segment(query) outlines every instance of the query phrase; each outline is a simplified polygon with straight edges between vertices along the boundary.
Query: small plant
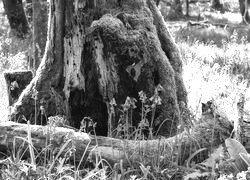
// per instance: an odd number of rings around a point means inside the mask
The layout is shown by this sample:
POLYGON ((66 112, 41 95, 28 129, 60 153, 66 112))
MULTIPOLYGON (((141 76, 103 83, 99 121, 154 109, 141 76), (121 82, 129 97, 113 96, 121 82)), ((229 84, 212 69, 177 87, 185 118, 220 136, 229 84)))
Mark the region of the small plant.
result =
POLYGON ((32 93, 32 98, 34 99, 35 103, 35 126, 37 123, 37 98, 38 92, 35 88, 33 95, 32 93))
POLYGON ((134 128, 132 124, 134 122, 132 121, 133 115, 133 109, 137 108, 136 107, 135 102, 136 104, 136 99, 134 98, 127 97, 125 102, 122 106, 121 113, 118 123, 118 125, 116 129, 117 133, 116 132, 116 137, 120 138, 124 139, 122 138, 130 139, 131 137, 131 132, 133 135, 134 129, 134 128))
POLYGON ((109 112, 108 115, 109 113, 108 124, 108 137, 112 137, 113 135, 114 126, 113 128, 115 120, 115 108, 117 105, 115 100, 114 98, 110 101, 109 105, 109 109, 108 107, 109 112))
POLYGON ((97 123, 93 121, 90 117, 84 117, 81 122, 80 129, 81 132, 92 134, 96 135, 95 130, 97 123))
MULTIPOLYGON (((118 126, 116 128, 116 133, 115 137, 117 138, 126 139, 133 139, 137 140, 146 139, 153 139, 154 129, 154 123, 156 110, 157 106, 161 104, 161 99, 159 95, 159 94, 163 89, 161 85, 158 85, 155 90, 153 96, 150 98, 147 97, 145 93, 142 91, 138 92, 140 103, 141 101, 141 118, 136 128, 134 125, 133 118, 133 112, 136 107, 137 100, 135 98, 127 97, 125 102, 122 106, 122 109, 120 110, 121 114, 118 122, 118 126)), ((109 111, 109 120, 108 124, 109 128, 109 134, 111 134, 112 125, 113 121, 111 120, 115 118, 115 108, 116 104, 114 99, 110 102, 109 111)))

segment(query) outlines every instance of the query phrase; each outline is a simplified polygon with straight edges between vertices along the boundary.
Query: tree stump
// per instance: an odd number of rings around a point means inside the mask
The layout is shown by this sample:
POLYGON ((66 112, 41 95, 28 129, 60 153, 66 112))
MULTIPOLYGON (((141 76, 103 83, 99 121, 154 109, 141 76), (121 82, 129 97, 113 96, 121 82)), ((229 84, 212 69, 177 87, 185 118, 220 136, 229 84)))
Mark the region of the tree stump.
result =
MULTIPOLYGON (((84 117, 90 117, 97 123, 96 130, 97 135, 106 136, 108 131, 109 103, 114 98, 118 105, 122 105, 128 96, 137 99, 136 107, 142 107, 137 93, 144 91, 148 97, 152 97, 156 88, 161 85, 163 89, 160 94, 162 104, 157 107, 152 125, 154 132, 166 137, 175 135, 180 118, 179 102, 187 103, 187 93, 182 78, 182 62, 179 50, 171 36, 157 7, 153 0, 127 0, 117 1, 111 0, 101 1, 85 0, 81 1, 51 0, 47 41, 44 56, 34 78, 15 104, 10 118, 13 119, 25 116, 28 120, 32 115, 31 124, 35 122, 34 117, 39 115, 36 102, 43 102, 44 111, 48 117, 59 114, 66 115, 70 125, 79 128, 84 117), (33 98, 36 91, 37 101, 33 98)), ((140 121, 141 109, 136 109, 133 114, 133 124, 136 128, 140 121)), ((115 118, 115 122, 119 122, 119 114, 115 118)))
POLYGON ((9 102, 9 106, 11 106, 17 101, 19 97, 22 92, 31 81, 33 77, 33 75, 31 71, 8 71, 10 72, 5 72, 4 75, 6 81, 8 97, 9 102))

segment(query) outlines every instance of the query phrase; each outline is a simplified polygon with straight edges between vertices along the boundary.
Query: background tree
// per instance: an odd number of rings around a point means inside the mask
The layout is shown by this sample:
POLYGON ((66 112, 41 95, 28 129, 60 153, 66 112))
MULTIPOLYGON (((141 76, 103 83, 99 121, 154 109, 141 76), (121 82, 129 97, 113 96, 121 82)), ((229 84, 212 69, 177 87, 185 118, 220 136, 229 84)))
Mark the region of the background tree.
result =
POLYGON ((22 0, 3 0, 3 1, 5 12, 9 21, 10 27, 12 31, 12 33, 18 37, 22 38, 26 35, 27 35, 29 31, 29 27, 25 14, 23 6, 22 0))
POLYGON ((250 23, 250 18, 248 10, 250 2, 250 0, 239 0, 239 5, 241 14, 243 18, 243 22, 246 23, 250 23))
POLYGON ((182 4, 181 0, 175 0, 172 5, 171 7, 178 17, 182 17, 183 15, 182 8, 182 4))
MULTIPOLYGON (((138 96, 138 92, 142 90, 146 93, 148 97, 153 96, 155 88, 160 85, 164 88, 160 93, 162 103, 156 111, 155 115, 156 119, 154 122, 155 131, 159 128, 159 135, 168 136, 176 134, 177 130, 177 125, 180 119, 180 113, 178 103, 182 101, 186 105, 187 95, 182 79, 182 63, 179 51, 170 34, 153 0, 123 0, 120 3, 112 0, 103 1, 99 0, 69 1, 63 0, 57 1, 51 0, 50 6, 49 27, 47 42, 44 55, 35 77, 23 92, 14 106, 14 110, 11 115, 11 119, 22 121, 22 114, 28 118, 32 116, 31 120, 34 124, 34 115, 41 116, 45 115, 49 116, 57 114, 62 114, 66 115, 69 121, 70 125, 79 128, 81 120, 86 116, 90 116, 97 124, 96 130, 98 135, 107 135, 108 105, 111 100, 115 98, 118 105, 124 103, 127 96, 137 98, 137 106, 140 107, 138 96), (35 111, 35 103, 37 108, 35 111)), ((134 124, 136 125, 140 119, 140 110, 134 112, 134 124)), ((115 122, 118 122, 118 115, 115 122)))
POLYGON ((212 8, 216 10, 222 11, 223 9, 223 4, 219 1, 221 0, 211 0, 211 8, 212 8))
POLYGON ((47 29, 48 13, 49 3, 45 0, 26 0, 24 5, 25 13, 29 23, 32 30, 32 38, 28 53, 28 60, 29 68, 33 71, 34 75, 39 65, 41 60, 44 53, 47 36, 47 29))
POLYGON ((157 7, 159 5, 160 1, 161 0, 155 0, 157 7))
POLYGON ((32 38, 33 36, 32 43, 32 53, 33 57, 30 63, 30 67, 34 70, 34 73, 36 71, 40 64, 41 59, 43 55, 45 48, 46 41, 47 37, 47 30, 48 10, 48 5, 47 0, 32 0, 32 10, 33 8, 32 14, 33 18, 32 23, 33 21, 32 32, 32 38))
POLYGON ((189 14, 189 0, 186 0, 186 15, 188 18, 189 14))

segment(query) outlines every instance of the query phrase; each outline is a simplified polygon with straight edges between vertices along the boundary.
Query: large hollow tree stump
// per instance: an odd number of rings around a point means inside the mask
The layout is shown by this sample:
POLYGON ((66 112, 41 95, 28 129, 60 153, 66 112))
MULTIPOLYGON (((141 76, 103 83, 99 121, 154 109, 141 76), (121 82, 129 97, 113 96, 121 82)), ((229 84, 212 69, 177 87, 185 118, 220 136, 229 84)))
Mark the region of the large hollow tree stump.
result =
MULTIPOLYGON (((128 96, 137 99, 136 107, 142 107, 137 93, 144 91, 148 97, 153 97, 156 87, 161 85, 163 89, 160 93, 161 103, 157 108, 154 115, 153 126, 154 133, 165 137, 174 136, 177 132, 177 126, 180 120, 180 113, 179 104, 182 100, 187 105, 187 93, 182 78, 182 62, 179 50, 171 36, 157 7, 153 0, 127 0, 117 1, 111 0, 101 1, 85 0, 81 1, 51 0, 50 5, 50 12, 48 24, 48 36, 44 55, 34 78, 15 104, 10 116, 11 120, 21 119, 24 115, 33 125, 38 117, 42 114, 39 110, 40 104, 36 104, 42 102, 42 107, 47 117, 60 114, 66 116, 70 126, 79 128, 84 117, 91 117, 96 124, 96 134, 106 136, 108 131, 108 119, 109 115, 108 104, 114 98, 118 105, 122 105, 128 96)), ((140 122, 141 109, 134 109, 133 114, 133 126, 137 127, 140 122)), ((114 120, 119 122, 120 111, 114 120)))
POLYGON ((9 102, 9 106, 11 106, 17 101, 19 97, 22 92, 31 81, 33 77, 33 75, 31 71, 7 71, 9 72, 5 72, 4 75, 6 82, 8 97, 9 102))

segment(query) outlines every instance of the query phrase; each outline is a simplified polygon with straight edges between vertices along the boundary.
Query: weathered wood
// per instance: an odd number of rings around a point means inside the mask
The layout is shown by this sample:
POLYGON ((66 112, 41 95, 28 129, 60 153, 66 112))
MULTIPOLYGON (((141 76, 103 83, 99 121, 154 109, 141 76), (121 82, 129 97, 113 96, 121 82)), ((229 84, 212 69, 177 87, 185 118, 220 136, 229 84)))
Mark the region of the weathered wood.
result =
POLYGON ((6 81, 8 97, 9 101, 9 106, 12 106, 18 99, 21 93, 31 81, 33 77, 33 75, 31 71, 7 71, 3 73, 6 81))
MULTIPOLYGON (((50 142, 54 148, 60 148, 63 144, 69 140, 71 140, 76 149, 75 153, 76 160, 80 160, 86 148, 87 148, 87 154, 98 155, 105 159, 112 164, 119 162, 123 160, 124 164, 135 163, 139 161, 142 157, 146 161, 150 161, 156 158, 163 158, 161 163, 166 163, 170 160, 178 161, 180 165, 185 162, 191 154, 201 148, 207 148, 208 151, 222 143, 229 136, 232 129, 232 126, 230 122, 223 119, 212 119, 195 126, 190 132, 190 134, 184 132, 168 139, 164 138, 153 140, 142 141, 128 140, 123 140, 105 137, 95 136, 90 135, 70 129, 59 127, 54 128, 45 126, 21 124, 12 122, 4 122, 0 123, 0 144, 8 147, 13 148, 14 137, 27 137, 27 131, 30 129, 34 147, 38 150, 44 149, 46 144, 46 138, 50 137, 50 142)), ((23 140, 15 138, 16 147, 23 142, 23 140)), ((199 156, 198 161, 204 160, 205 156, 199 156)))
MULTIPOLYGON (((156 5, 153 0, 121 0, 120 4, 113 0, 99 1, 85 0, 81 1, 51 0, 50 7, 48 38, 44 55, 35 77, 19 98, 10 117, 12 120, 24 116, 28 119, 32 116, 39 116, 39 109, 35 109, 35 100, 32 98, 37 90, 37 102, 43 101, 44 112, 49 116, 58 114, 62 114, 67 116, 71 126, 79 128, 82 119, 87 116, 91 117, 97 123, 96 130, 98 135, 107 135, 108 127, 108 109, 107 105, 114 97, 118 105, 124 104, 127 96, 137 98, 137 107, 141 107, 140 101, 138 95, 139 91, 144 91, 148 97, 152 97, 156 88, 160 84, 163 88, 160 94, 162 104, 158 106, 155 113, 154 130, 155 133, 160 127, 159 134, 165 136, 171 136, 176 134, 177 130, 177 125, 180 119, 180 113, 178 103, 183 100, 186 105, 187 95, 182 78, 182 62, 179 50, 174 42, 156 5)), ((133 116, 135 126, 139 124, 141 109, 135 109, 133 116)), ((115 117, 115 122, 119 122, 119 111, 115 117)), ((30 123, 34 123, 34 118, 32 118, 30 123)))

